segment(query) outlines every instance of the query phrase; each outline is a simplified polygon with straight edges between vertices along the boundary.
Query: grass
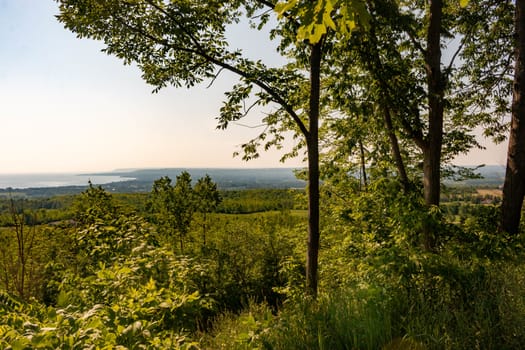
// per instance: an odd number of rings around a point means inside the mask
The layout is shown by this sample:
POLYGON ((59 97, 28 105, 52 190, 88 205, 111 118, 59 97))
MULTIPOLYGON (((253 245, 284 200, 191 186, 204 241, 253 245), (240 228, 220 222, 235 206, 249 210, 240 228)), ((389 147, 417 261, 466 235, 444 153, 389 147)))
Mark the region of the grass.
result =
POLYGON ((272 315, 269 309, 263 306, 253 305, 240 315, 227 315, 217 320, 214 332, 206 338, 206 349, 268 349, 281 350, 366 349, 404 350, 439 349, 518 349, 525 343, 525 266, 506 265, 502 266, 486 266, 487 270, 481 277, 476 273, 466 277, 473 281, 464 281, 469 293, 462 303, 458 286, 443 284, 432 293, 426 290, 395 288, 389 289, 377 286, 344 288, 321 295, 316 302, 302 300, 285 305, 276 315, 272 315))

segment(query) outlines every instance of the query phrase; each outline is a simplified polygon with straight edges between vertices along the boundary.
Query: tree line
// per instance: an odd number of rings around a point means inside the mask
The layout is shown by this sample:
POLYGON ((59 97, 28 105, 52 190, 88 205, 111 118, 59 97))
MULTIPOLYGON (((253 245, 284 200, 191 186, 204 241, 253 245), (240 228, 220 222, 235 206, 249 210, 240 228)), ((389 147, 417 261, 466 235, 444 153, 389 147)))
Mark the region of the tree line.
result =
MULTIPOLYGON (((196 183, 183 173, 175 180, 160 178, 150 193, 131 197, 127 203, 100 187, 91 185, 62 210, 71 212, 73 217, 58 224, 43 225, 34 222, 30 211, 13 205, 10 209, 11 222, 0 231, 0 347, 39 349, 55 348, 116 347, 159 349, 239 349, 267 347, 272 349, 373 348, 405 346, 434 349, 502 348, 518 348, 525 340, 523 238, 497 233, 498 207, 465 202, 466 191, 457 190, 463 200, 443 204, 439 212, 429 213, 418 192, 405 194, 401 183, 394 178, 367 178, 367 190, 363 189, 363 178, 352 177, 348 182, 335 178, 323 183, 321 194, 323 238, 320 254, 320 293, 316 302, 305 296, 304 235, 306 211, 287 210, 239 214, 208 212, 189 205, 196 196, 196 183), (419 243, 419 233, 426 221, 445 238, 438 254, 427 252, 419 243), (461 205, 455 213, 453 203, 461 205)), ((232 201, 244 202, 258 191, 225 194, 232 201)), ((275 196, 276 205, 288 195, 287 191, 267 191, 260 198, 275 196)), ((294 206, 303 206, 306 201, 303 192, 294 197, 294 206)))

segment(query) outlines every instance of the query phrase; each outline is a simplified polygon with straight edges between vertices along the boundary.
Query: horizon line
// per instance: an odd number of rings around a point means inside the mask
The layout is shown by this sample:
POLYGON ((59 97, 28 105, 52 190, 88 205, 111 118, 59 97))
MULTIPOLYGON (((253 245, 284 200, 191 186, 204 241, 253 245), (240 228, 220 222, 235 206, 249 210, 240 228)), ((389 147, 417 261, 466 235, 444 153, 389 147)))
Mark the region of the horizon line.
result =
MULTIPOLYGON (((65 170, 41 171, 37 170, 33 171, 14 171, 0 172, 0 176, 47 175, 96 175, 123 172, 128 172, 144 170, 163 170, 176 169, 201 170, 205 169, 216 170, 253 170, 276 169, 305 169, 308 167, 306 166, 256 166, 252 167, 218 166, 175 166, 153 167, 141 167, 119 168, 108 170, 80 170, 76 171, 72 170, 65 170)), ((476 164, 460 165, 452 164, 453 166, 460 167, 495 167, 506 168, 506 165, 500 164, 476 164)))

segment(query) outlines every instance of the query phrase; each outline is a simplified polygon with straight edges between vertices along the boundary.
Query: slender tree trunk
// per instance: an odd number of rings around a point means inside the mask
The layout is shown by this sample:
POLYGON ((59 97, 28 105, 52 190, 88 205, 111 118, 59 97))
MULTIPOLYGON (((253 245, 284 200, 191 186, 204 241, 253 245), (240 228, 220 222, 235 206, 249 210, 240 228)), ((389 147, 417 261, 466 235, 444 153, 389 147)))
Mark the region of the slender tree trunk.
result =
POLYGON ((10 283, 9 272, 10 266, 9 262, 12 261, 12 257, 7 255, 7 252, 5 248, 0 248, 0 251, 3 264, 2 263, 3 270, 2 272, 4 285, 4 289, 9 292, 10 290, 10 283))
MULTIPOLYGON (((444 102, 444 90, 445 86, 441 69, 441 48, 440 44, 442 21, 443 0, 430 0, 430 4, 429 23, 427 35, 427 50, 425 59, 427 75, 428 93, 428 136, 427 141, 423 149, 423 173, 424 196, 427 206, 438 206, 440 201, 440 173, 442 142, 444 102)), ((427 250, 433 250, 435 247, 435 234, 430 227, 425 227, 424 234, 424 245, 427 250)))
POLYGON ((503 189, 503 198, 501 210, 501 216, 500 229, 509 233, 514 234, 518 233, 522 207, 525 193, 525 84, 525 0, 516 0, 515 19, 515 66, 513 90, 512 112, 512 116, 507 157, 507 163, 505 179, 503 189))
POLYGON ((16 274, 15 279, 16 283, 15 287, 19 296, 23 299, 25 298, 25 292, 24 288, 25 280, 25 252, 24 221, 23 211, 22 214, 17 213, 16 208, 12 199, 11 200, 10 204, 11 208, 11 215, 17 240, 17 249, 18 253, 17 255, 16 274))
POLYGON ((308 247, 306 269, 306 282, 307 294, 314 297, 317 297, 318 273, 318 260, 320 235, 319 214, 319 153, 318 134, 320 107, 320 69, 322 50, 322 44, 320 42, 311 46, 310 63, 310 88, 309 111, 309 131, 307 137, 308 169, 308 247))
POLYGON ((203 241, 203 246, 206 246, 206 228, 207 218, 207 214, 205 211, 203 214, 203 233, 202 237, 203 241))
POLYGON ((23 299, 25 298, 25 269, 26 265, 25 250, 25 240, 24 233, 23 222, 19 222, 19 224, 15 224, 15 228, 18 241, 18 262, 17 273, 19 274, 18 278, 18 292, 19 296, 23 299))
MULTIPOLYGON (((381 103, 384 115, 383 116, 384 122, 389 138, 392 152, 400 180, 403 185, 406 194, 409 190, 409 182, 400 149, 399 144, 393 125, 392 118, 392 114, 390 106, 394 106, 392 97, 390 93, 391 89, 388 83, 384 78, 384 74, 385 70, 378 51, 378 42, 374 25, 371 24, 369 36, 371 45, 370 50, 371 60, 364 59, 370 71, 378 82, 385 98, 381 103)), ((373 7, 369 0, 368 6, 373 7)))
POLYGON ((405 193, 409 192, 409 181, 401 154, 398 140, 394 130, 392 120, 390 108, 384 103, 384 121, 385 125, 390 141, 391 149, 398 172, 398 175, 403 186, 405 193))
POLYGON ((361 170, 363 177, 363 185, 365 192, 367 189, 367 182, 366 165, 366 161, 365 157, 364 148, 363 144, 361 140, 359 140, 360 155, 361 161, 361 170))
POLYGON ((428 118, 429 126, 427 147, 423 148, 424 164, 424 192, 425 200, 427 205, 439 205, 440 189, 440 171, 442 140, 444 101, 444 84, 441 69, 441 57, 440 36, 443 4, 442 0, 430 0, 430 14, 428 31, 427 36, 427 46, 426 63, 428 90, 428 100, 429 110, 428 118))

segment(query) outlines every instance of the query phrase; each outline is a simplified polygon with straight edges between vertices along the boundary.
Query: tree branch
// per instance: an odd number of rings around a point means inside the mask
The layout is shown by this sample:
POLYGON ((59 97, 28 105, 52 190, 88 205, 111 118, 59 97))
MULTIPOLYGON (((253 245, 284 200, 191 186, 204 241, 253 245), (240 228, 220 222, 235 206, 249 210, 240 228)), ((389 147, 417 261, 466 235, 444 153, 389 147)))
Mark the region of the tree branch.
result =
MULTIPOLYGON (((303 122, 293 109, 279 94, 276 90, 271 87, 265 82, 242 70, 226 62, 212 56, 202 47, 197 39, 173 16, 167 11, 150 0, 146 0, 147 3, 174 22, 180 30, 184 32, 196 47, 197 48, 192 50, 188 49, 183 50, 200 56, 212 63, 222 68, 232 72, 240 76, 250 82, 260 87, 270 95, 276 103, 280 104, 292 118, 299 128, 305 137, 309 137, 310 133, 303 122)), ((179 50, 183 48, 173 46, 162 39, 156 38, 147 33, 141 32, 141 33, 156 42, 179 50)), ((267 1, 261 0, 262 3, 271 4, 267 1)))
MULTIPOLYGON (((389 106, 393 106, 395 110, 396 103, 394 103, 393 93, 392 92, 393 88, 385 79, 385 68, 378 51, 378 40, 376 35, 374 23, 371 22, 369 31, 370 35, 370 53, 372 57, 372 60, 365 60, 365 64, 367 65, 368 69, 372 75, 377 81, 384 92, 389 106)), ((401 124, 405 130, 418 146, 423 149, 425 146, 424 136, 420 128, 416 130, 405 118, 401 117, 401 124)), ((419 120, 419 112, 415 109, 416 120, 419 120)))
POLYGON ((207 89, 211 87, 220 74, 224 69, 225 68, 221 68, 214 76, 211 80, 209 84, 208 84, 206 88, 207 88, 207 89))
POLYGON ((274 9, 275 8, 275 4, 270 1, 264 0, 255 0, 259 3, 272 9, 274 9))

